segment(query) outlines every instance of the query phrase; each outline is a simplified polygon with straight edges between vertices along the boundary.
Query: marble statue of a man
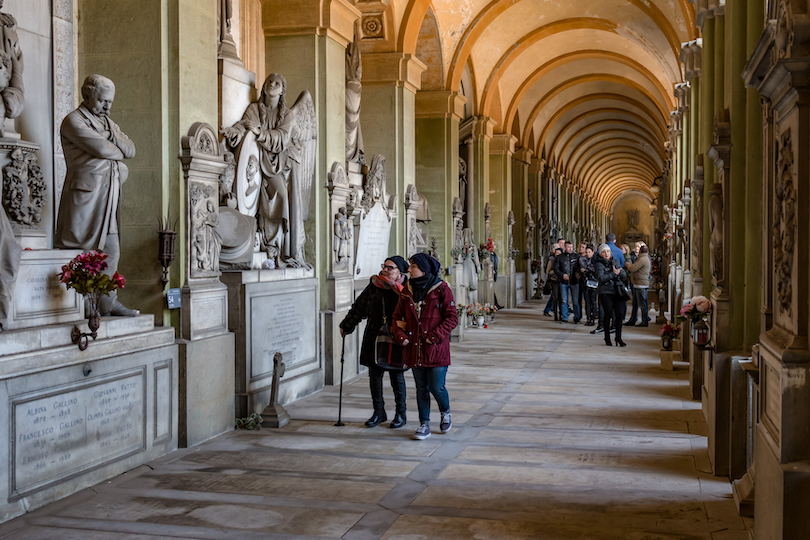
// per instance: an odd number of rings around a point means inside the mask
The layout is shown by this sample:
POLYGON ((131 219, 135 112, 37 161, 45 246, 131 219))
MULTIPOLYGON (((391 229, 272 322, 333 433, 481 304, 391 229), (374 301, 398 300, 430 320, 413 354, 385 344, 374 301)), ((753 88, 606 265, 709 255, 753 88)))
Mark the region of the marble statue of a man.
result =
MULTIPOLYGON (((128 170, 122 160, 134 157, 136 150, 134 144, 109 117, 115 94, 115 87, 112 81, 100 75, 90 75, 84 82, 82 88, 83 103, 66 117, 61 126, 61 135, 67 167, 67 173, 59 210, 53 245, 59 249, 78 249, 104 251, 108 256, 106 273, 111 275, 117 270, 120 257, 120 203, 121 185, 127 180, 128 170)), ((140 313, 136 310, 128 309, 118 301, 116 294, 112 292, 109 297, 103 295, 99 307, 102 315, 136 316, 140 313)))
POLYGON ((19 270, 22 247, 17 242, 11 225, 2 206, 0 204, 0 332, 4 329, 11 310, 15 285, 19 270))

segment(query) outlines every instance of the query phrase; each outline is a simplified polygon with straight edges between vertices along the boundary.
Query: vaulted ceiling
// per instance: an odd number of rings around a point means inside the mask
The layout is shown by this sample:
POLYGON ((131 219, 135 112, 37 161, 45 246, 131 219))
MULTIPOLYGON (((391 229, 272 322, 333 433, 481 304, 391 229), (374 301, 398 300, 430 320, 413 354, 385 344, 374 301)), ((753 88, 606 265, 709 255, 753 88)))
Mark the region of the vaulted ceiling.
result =
POLYGON ((489 117, 497 122, 496 132, 515 134, 518 147, 529 148, 594 196, 606 209, 627 190, 637 190, 653 198, 650 186, 663 169, 669 114, 675 107, 673 89, 683 79, 678 61, 681 43, 695 39, 694 7, 683 0, 357 0, 358 7, 384 3, 389 16, 391 43, 398 51, 417 55, 429 67, 423 78, 423 90, 461 90, 468 99, 469 113, 489 117))

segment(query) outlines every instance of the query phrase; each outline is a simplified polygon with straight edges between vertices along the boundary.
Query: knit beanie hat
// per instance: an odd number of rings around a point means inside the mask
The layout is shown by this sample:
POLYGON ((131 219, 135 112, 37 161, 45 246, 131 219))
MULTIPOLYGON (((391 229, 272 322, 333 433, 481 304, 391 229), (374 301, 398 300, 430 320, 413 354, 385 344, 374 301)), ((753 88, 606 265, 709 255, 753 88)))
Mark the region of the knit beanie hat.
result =
POLYGON ((601 253, 606 250, 612 252, 611 247, 607 244, 606 243, 600 245, 597 253, 601 253))
POLYGON ((438 275, 441 266, 439 261, 427 254, 423 253, 418 253, 410 258, 410 261, 417 265, 422 272, 426 274, 431 274, 438 275))
POLYGON ((409 265, 407 261, 403 257, 396 255, 387 258, 386 260, 392 261, 398 268, 401 273, 407 273, 409 265))

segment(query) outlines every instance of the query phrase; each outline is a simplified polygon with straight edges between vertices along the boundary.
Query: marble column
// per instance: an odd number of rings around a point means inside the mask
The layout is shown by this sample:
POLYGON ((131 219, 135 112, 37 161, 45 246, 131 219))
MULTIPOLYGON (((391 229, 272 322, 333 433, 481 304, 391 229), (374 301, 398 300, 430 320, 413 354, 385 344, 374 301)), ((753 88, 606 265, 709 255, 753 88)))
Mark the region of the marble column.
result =
MULTIPOLYGON (((452 214, 453 199, 459 196, 459 121, 463 113, 465 98, 456 92, 442 91, 416 93, 416 141, 415 154, 416 168, 415 173, 417 190, 427 199, 430 206, 432 220, 426 229, 427 237, 436 237, 439 259, 444 267, 452 265, 451 256, 454 232, 452 214)), ((481 239, 476 237, 475 241, 480 243, 481 239)))
MULTIPOLYGON (((413 55, 396 52, 364 53, 363 58, 363 98, 362 120, 366 155, 383 154, 386 158, 386 172, 387 188, 389 193, 404 194, 407 186, 416 183, 415 167, 416 159, 415 122, 416 94, 421 84, 421 74, 427 67, 413 55)), ((405 251, 405 220, 399 219, 392 225, 390 249, 397 253, 405 251)), ((451 197, 447 202, 445 216, 449 216, 451 197)), ((402 205, 404 198, 400 197, 397 204, 402 205)), ((401 205, 397 212, 404 216, 401 205)))
POLYGON ((474 117, 466 118, 459 126, 459 140, 467 144, 468 151, 466 157, 468 172, 468 196, 473 203, 468 205, 468 212, 464 219, 470 219, 468 227, 473 229, 476 242, 480 245, 487 241, 484 219, 484 206, 489 200, 490 164, 489 153, 495 122, 487 117, 474 117))
POLYGON ((490 168, 489 197, 492 213, 491 228, 492 238, 495 244, 499 262, 498 279, 495 285, 495 293, 498 297, 500 303, 508 307, 508 299, 513 298, 514 280, 514 260, 510 257, 509 248, 509 234, 508 219, 509 213, 512 209, 512 156, 515 151, 516 137, 506 134, 495 134, 492 139, 489 156, 490 168))

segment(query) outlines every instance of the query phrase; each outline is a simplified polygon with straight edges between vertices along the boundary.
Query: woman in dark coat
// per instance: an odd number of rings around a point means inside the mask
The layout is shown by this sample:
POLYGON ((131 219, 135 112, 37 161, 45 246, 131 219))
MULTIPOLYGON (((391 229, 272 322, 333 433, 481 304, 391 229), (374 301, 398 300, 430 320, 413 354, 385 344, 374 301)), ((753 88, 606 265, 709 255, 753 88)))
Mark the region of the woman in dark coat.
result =
POLYGON ((627 345, 621 340, 622 326, 627 307, 625 299, 620 296, 617 289, 619 282, 626 279, 626 272, 618 263, 612 259, 612 252, 608 244, 602 244, 599 248, 599 253, 595 265, 595 272, 599 285, 597 290, 602 310, 602 325, 604 329, 605 342, 608 347, 612 345, 610 335, 612 317, 616 335, 615 339, 616 345, 623 347, 627 345))
POLYGON ((374 410, 373 415, 364 423, 368 427, 373 427, 387 420, 384 404, 383 391, 383 375, 388 371, 392 388, 394 392, 396 407, 396 414, 389 427, 398 428, 406 425, 406 392, 404 371, 395 370, 386 370, 377 366, 375 344, 380 329, 384 323, 390 325, 402 289, 407 280, 405 275, 408 265, 403 257, 393 256, 383 262, 381 273, 370 278, 370 283, 358 297, 347 315, 340 324, 341 335, 350 334, 364 318, 368 320, 362 343, 360 355, 360 363, 368 368, 370 388, 374 410))
POLYGON ((439 277, 440 264, 436 259, 420 252, 412 257, 409 269, 411 278, 403 290, 392 319, 395 323, 392 327, 394 342, 402 346, 403 362, 412 369, 416 385, 420 425, 412 438, 420 440, 430 437, 430 393, 437 402, 441 415, 440 429, 443 434, 452 428, 449 399, 445 384, 447 368, 450 364, 450 333, 458 325, 458 314, 451 288, 439 277))

